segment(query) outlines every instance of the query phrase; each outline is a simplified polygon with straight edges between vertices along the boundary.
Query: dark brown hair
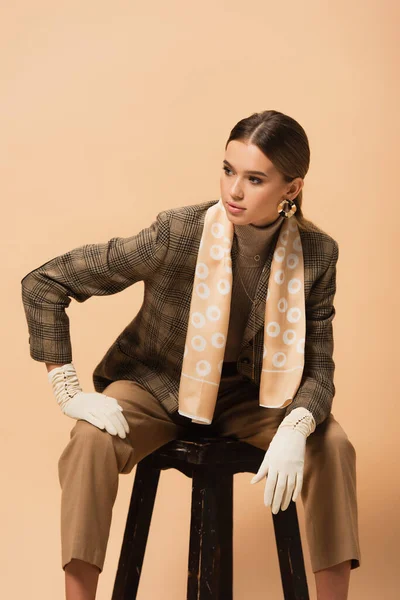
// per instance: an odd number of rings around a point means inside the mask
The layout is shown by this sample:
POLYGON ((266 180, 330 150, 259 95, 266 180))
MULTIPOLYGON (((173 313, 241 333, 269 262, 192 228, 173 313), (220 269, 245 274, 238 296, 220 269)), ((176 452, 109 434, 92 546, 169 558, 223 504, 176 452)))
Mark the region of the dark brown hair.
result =
MULTIPOLYGON (((273 110, 266 110, 259 113, 254 113, 238 122, 231 131, 224 150, 232 140, 244 141, 254 144, 263 152, 281 174, 284 181, 289 182, 298 177, 304 178, 309 169, 310 159, 310 150, 307 136, 304 130, 296 120, 280 112, 273 110)), ((300 225, 304 227, 313 223, 304 218, 302 208, 302 189, 294 200, 297 209, 295 214, 300 225)))

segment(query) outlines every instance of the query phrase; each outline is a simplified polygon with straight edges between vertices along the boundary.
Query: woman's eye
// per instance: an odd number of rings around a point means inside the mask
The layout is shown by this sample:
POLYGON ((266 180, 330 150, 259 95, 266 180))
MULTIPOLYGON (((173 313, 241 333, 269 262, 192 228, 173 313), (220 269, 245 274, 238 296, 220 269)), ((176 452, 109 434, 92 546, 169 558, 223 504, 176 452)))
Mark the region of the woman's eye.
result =
MULTIPOLYGON (((254 185, 258 185, 259 184, 263 182, 259 179, 260 178, 255 177, 249 177, 249 179, 254 185)), ((225 175, 229 175, 228 171, 231 172, 231 170, 227 167, 226 166, 222 167, 223 171, 227 174, 225 175)))

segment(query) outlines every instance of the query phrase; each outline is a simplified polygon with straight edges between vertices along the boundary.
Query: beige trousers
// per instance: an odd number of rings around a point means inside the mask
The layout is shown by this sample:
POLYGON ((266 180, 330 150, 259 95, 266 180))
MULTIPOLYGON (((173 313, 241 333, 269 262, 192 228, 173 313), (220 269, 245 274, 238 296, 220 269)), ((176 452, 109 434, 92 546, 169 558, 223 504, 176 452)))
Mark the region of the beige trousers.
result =
MULTIPOLYGON (((110 529, 113 505, 117 494, 119 473, 129 473, 140 460, 156 449, 184 433, 186 428, 195 429, 205 434, 235 437, 266 451, 284 415, 285 410, 260 407, 258 403, 258 388, 237 374, 222 377, 212 425, 199 425, 176 413, 170 415, 148 391, 136 382, 124 380, 113 382, 102 392, 117 399, 123 410, 131 431, 125 439, 111 435, 83 420, 77 421, 70 434, 70 439, 59 460, 59 478, 62 491, 61 513, 62 569, 74 557, 103 568, 110 529)), ((347 435, 332 414, 307 438, 302 492, 305 520, 305 527, 313 573, 350 559, 352 569, 360 567, 360 556, 356 488, 356 452, 347 435)))

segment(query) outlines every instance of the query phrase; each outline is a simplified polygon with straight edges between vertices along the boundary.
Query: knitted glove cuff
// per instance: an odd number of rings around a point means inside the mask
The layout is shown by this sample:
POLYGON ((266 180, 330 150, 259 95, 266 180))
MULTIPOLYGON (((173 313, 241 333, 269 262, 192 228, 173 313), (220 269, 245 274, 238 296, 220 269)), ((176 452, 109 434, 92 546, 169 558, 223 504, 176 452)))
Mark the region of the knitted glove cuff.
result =
POLYGON ((52 386, 55 397, 63 412, 66 405, 76 394, 82 391, 77 376, 74 366, 71 362, 60 367, 57 367, 48 372, 48 379, 52 386))
POLYGON ((307 437, 316 430, 316 423, 314 418, 311 412, 307 409, 303 407, 299 407, 292 410, 283 420, 277 429, 288 428, 299 431, 306 437, 307 437))

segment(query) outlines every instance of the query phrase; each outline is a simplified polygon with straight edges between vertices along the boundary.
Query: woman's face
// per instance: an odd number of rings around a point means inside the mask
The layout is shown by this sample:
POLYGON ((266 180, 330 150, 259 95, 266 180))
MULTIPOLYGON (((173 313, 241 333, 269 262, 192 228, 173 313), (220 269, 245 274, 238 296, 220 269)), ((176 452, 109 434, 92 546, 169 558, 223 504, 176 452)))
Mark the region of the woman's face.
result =
POLYGON ((299 177, 288 183, 283 181, 282 177, 272 163, 257 146, 243 141, 231 140, 227 146, 223 162, 220 182, 221 196, 228 219, 234 224, 242 225, 251 224, 258 226, 267 225, 275 221, 279 216, 277 207, 282 200, 287 198, 292 199, 296 198, 304 183, 303 179, 299 177), (244 209, 235 213, 230 211, 228 206, 230 202, 244 209))

